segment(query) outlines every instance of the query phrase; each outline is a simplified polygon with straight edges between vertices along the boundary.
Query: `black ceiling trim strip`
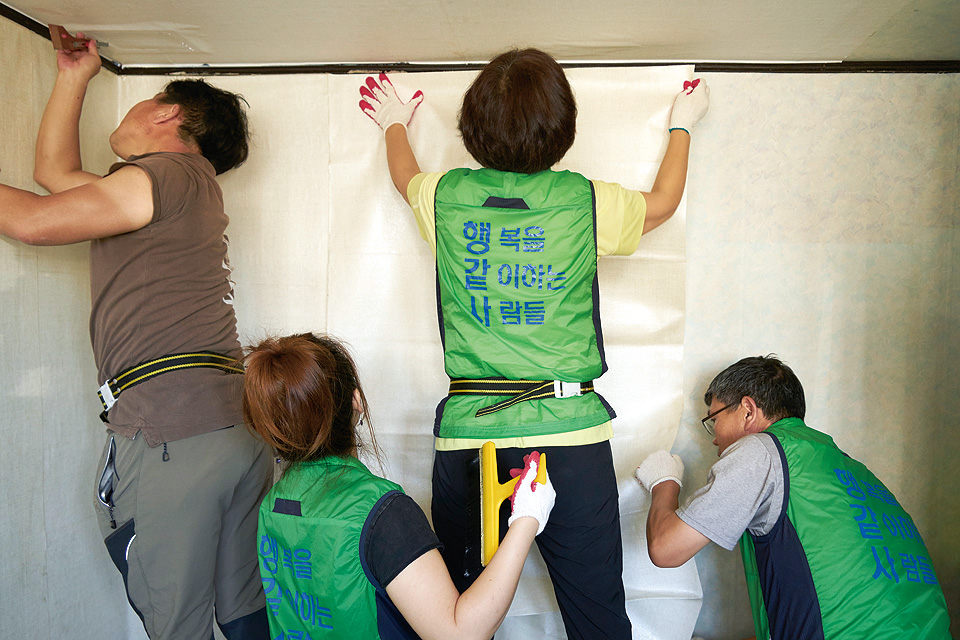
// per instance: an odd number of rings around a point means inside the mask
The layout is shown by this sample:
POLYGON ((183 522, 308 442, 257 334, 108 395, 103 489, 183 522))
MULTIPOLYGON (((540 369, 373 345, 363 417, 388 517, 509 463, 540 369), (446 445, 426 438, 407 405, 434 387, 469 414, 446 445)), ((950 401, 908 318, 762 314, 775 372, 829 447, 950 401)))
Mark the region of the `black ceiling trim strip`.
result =
POLYGON ((244 66, 240 65, 223 65, 149 67, 129 66, 121 67, 120 75, 219 75, 223 76, 238 75, 283 75, 306 74, 374 74, 382 72, 420 72, 478 70, 483 67, 484 63, 367 63, 299 64, 257 65, 244 66))
MULTIPOLYGON (((416 63, 386 63, 376 64, 354 63, 349 64, 277 65, 254 66, 152 67, 121 66, 118 73, 122 75, 188 75, 211 76, 307 74, 374 74, 382 72, 433 72, 477 70, 483 67, 485 63, 416 63)), ((697 73, 829 74, 846 73, 937 73, 941 74, 960 73, 960 61, 891 61, 859 62, 820 63, 790 63, 772 64, 750 63, 693 63, 697 73)), ((665 66, 691 63, 621 62, 595 62, 562 63, 563 68, 603 68, 665 66)))
MULTIPOLYGON (((119 75, 198 75, 203 76, 311 74, 319 73, 334 74, 373 74, 381 72, 427 72, 477 70, 483 67, 484 63, 413 64, 409 63, 375 64, 350 64, 282 65, 251 66, 157 67, 120 67, 119 75)), ((764 64, 756 63, 694 63, 695 72, 702 73, 827 74, 848 73, 937 73, 941 74, 960 73, 960 61, 878 61, 874 62, 805 63, 764 64)), ((668 66, 679 63, 657 63, 653 62, 633 63, 614 63, 598 61, 591 62, 563 63, 563 68, 595 68, 668 66)))
POLYGON ((794 73, 798 74, 869 73, 960 73, 960 60, 935 60, 933 61, 849 61, 826 63, 787 63, 775 64, 753 63, 696 63, 695 67, 698 72, 736 73, 794 73))
MULTIPOLYGON (((118 75, 194 75, 207 76, 313 74, 367 74, 383 72, 425 72, 478 70, 484 66, 483 62, 465 63, 396 63, 298 64, 254 66, 181 66, 151 67, 125 66, 101 55, 103 67, 118 75)), ((960 60, 938 61, 855 61, 820 63, 693 63, 697 73, 783 73, 806 74, 841 73, 960 73, 960 60)), ((0 1, 0 15, 50 40, 48 27, 0 1)), ((656 62, 615 62, 591 61, 562 63, 563 68, 603 68, 665 66, 690 63, 656 62)))

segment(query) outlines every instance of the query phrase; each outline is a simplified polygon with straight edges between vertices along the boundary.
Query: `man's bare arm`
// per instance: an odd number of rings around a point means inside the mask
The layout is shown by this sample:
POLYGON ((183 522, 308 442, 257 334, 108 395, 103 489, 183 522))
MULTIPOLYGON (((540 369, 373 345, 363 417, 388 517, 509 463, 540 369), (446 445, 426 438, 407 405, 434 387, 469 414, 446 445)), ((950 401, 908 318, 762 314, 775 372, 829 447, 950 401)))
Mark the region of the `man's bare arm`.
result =
POLYGON ((685 563, 710 542, 708 538, 682 520, 676 512, 679 507, 678 499, 680 487, 675 481, 665 481, 654 486, 651 492, 652 502, 646 525, 648 552, 652 562, 659 567, 677 567, 685 563))
POLYGON ((151 222, 154 210, 151 180, 144 171, 132 165, 122 168, 111 175, 53 195, 43 196, 0 184, 0 234, 33 245, 63 245, 118 235, 140 229, 151 222))
POLYGON ((83 170, 80 156, 79 123, 82 106, 88 83, 100 70, 100 60, 95 41, 91 40, 84 51, 69 51, 61 50, 57 52, 58 76, 41 121, 36 147, 34 180, 53 194, 101 179, 98 175, 83 170))

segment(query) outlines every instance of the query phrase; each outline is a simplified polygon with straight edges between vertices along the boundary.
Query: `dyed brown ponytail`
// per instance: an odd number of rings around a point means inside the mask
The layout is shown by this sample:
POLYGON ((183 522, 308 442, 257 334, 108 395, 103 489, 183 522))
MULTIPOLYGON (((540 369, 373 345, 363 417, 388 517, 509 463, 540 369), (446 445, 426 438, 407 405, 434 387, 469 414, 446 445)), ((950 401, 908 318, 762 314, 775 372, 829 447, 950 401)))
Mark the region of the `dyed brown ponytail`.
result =
POLYGON ((243 399, 243 414, 248 427, 276 449, 279 456, 290 462, 310 461, 327 456, 347 457, 357 455, 363 444, 356 431, 355 424, 358 417, 353 401, 355 390, 360 400, 360 415, 367 418, 372 448, 377 451, 368 416, 368 406, 360 384, 355 364, 344 346, 334 338, 307 333, 278 338, 268 338, 249 349, 244 361, 246 368, 243 399))

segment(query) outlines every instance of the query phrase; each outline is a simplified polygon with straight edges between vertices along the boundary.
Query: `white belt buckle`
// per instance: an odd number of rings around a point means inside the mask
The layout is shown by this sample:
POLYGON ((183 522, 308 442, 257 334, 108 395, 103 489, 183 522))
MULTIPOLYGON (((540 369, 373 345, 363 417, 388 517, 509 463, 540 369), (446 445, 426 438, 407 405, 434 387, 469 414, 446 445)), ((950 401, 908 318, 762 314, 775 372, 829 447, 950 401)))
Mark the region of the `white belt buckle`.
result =
POLYGON ((103 404, 105 405, 104 411, 108 411, 116 402, 116 399, 110 387, 110 379, 98 389, 103 404))
POLYGON ((558 380, 554 380, 554 396, 557 398, 564 398, 577 397, 582 395, 581 383, 577 382, 566 382, 558 380))

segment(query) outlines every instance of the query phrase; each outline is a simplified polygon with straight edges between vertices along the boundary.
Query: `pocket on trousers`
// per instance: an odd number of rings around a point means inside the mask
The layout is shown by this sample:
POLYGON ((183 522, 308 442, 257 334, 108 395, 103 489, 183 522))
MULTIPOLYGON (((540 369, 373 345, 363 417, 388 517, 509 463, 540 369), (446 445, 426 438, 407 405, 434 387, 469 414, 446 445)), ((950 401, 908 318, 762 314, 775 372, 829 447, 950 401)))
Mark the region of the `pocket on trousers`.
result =
POLYGON ((135 521, 131 518, 103 540, 112 561, 120 572, 123 580, 129 603, 139 617, 143 620, 143 616, 130 596, 128 581, 129 566, 128 564, 129 550, 136 537, 135 521))
POLYGON ((113 505, 113 494, 117 477, 115 464, 116 458, 116 445, 114 436, 111 436, 107 443, 106 449, 100 473, 98 477, 97 490, 97 499, 100 505, 105 508, 111 508, 113 505))
POLYGON ((112 434, 106 444, 101 460, 101 468, 98 478, 95 493, 99 508, 104 511, 109 519, 111 528, 116 530, 117 524, 114 512, 114 505, 113 496, 117 485, 118 477, 116 470, 116 445, 115 438, 112 434))

